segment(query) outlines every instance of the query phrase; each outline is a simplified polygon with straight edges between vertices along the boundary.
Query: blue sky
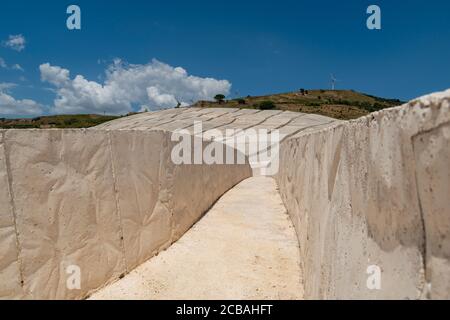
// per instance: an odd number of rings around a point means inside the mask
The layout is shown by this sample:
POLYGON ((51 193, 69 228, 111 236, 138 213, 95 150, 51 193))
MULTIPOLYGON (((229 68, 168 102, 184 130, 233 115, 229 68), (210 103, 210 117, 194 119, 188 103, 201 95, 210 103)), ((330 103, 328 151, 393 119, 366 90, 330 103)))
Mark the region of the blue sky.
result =
POLYGON ((338 89, 352 89, 375 95, 406 100, 431 92, 450 88, 450 2, 446 0, 410 1, 391 0, 303 1, 299 0, 255 1, 235 0, 219 1, 149 1, 139 0, 39 1, 7 0, 1 2, 0 19, 0 93, 0 114, 8 117, 32 114, 22 107, 10 111, 21 103, 36 112, 49 113, 93 112, 120 113, 131 109, 167 107, 177 101, 184 103, 211 95, 216 91, 227 91, 231 97, 293 91, 299 88, 329 88, 330 72, 339 78, 338 89), (82 30, 71 31, 66 28, 66 9, 71 3, 81 7, 82 30), (366 9, 371 4, 379 5, 382 13, 382 30, 367 30, 366 25, 366 9), (7 45, 9 36, 21 35, 25 40, 25 49, 18 51, 7 45), (129 97, 136 87, 135 98, 129 97))

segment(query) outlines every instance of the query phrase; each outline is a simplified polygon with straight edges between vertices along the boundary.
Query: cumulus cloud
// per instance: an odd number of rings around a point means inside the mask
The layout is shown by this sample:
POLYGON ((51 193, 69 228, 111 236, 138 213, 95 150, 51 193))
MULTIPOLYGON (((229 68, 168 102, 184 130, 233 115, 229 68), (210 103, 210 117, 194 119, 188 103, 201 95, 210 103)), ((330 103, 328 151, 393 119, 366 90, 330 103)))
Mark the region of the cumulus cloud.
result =
POLYGON ((36 115, 42 113, 42 105, 32 100, 28 99, 16 99, 9 94, 8 89, 9 89, 15 86, 15 84, 9 83, 0 83, 0 115, 36 115))
POLYGON ((186 70, 180 67, 173 67, 154 59, 150 63, 143 65, 125 63, 118 58, 107 68, 105 81, 101 84, 97 82, 87 80, 80 74, 71 79, 69 70, 47 63, 40 65, 41 79, 55 86, 57 94, 54 104, 54 113, 104 113, 119 114, 133 111, 134 107, 155 109, 176 107, 178 104, 187 105, 196 100, 210 100, 217 94, 228 94, 232 85, 226 80, 218 80, 211 78, 203 78, 189 75, 186 70))
POLYGON ((7 65, 4 59, 0 57, 0 68, 7 68, 7 65))
POLYGON ((43 64, 39 67, 41 75, 41 80, 44 81, 48 82, 55 85, 56 86, 63 86, 69 82, 70 78, 70 74, 69 70, 56 66, 52 66, 48 63, 44 64, 43 64))
POLYGON ((11 49, 19 52, 25 49, 26 44, 26 40, 24 36, 20 34, 18 35, 9 35, 9 36, 8 40, 3 41, 3 46, 7 47, 11 49))

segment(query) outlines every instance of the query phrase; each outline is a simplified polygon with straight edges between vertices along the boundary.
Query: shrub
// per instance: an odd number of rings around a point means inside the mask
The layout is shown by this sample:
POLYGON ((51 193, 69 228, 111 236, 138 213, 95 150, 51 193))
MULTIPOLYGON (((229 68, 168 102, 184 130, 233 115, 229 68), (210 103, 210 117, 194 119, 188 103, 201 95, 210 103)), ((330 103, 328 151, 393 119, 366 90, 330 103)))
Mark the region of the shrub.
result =
POLYGON ((245 99, 237 99, 236 102, 237 100, 238 104, 243 105, 247 104, 246 103, 245 99))
POLYGON ((277 108, 273 101, 263 101, 258 104, 257 103, 257 108, 261 110, 269 110, 277 108))
POLYGON ((69 119, 65 119, 64 118, 63 123, 65 126, 69 126, 75 123, 76 121, 77 123, 76 119, 68 118, 69 119))

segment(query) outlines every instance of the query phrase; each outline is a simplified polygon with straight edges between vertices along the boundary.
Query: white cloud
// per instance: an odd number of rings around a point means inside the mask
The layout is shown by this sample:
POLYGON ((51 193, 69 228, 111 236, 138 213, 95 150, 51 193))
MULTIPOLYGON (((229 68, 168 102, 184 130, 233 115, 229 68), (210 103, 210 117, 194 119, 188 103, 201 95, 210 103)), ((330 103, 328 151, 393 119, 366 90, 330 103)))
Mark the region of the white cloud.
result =
POLYGON ((8 65, 5 60, 1 57, 0 58, 0 68, 9 69, 20 71, 24 72, 24 69, 19 64, 15 64, 10 67, 8 65))
POLYGON ((26 44, 26 40, 24 36, 20 34, 18 35, 9 35, 9 36, 8 40, 3 41, 3 46, 4 46, 19 52, 25 49, 26 44))
POLYGON ((6 91, 5 92, 12 88, 18 86, 14 83, 0 83, 0 92, 6 91))
POLYGON ((134 106, 153 109, 175 107, 179 102, 183 105, 187 105, 196 100, 211 100, 217 93, 228 94, 232 85, 226 80, 218 80, 211 78, 203 78, 190 75, 181 67, 176 68, 156 60, 144 65, 127 64, 118 59, 106 69, 106 79, 103 84, 85 79, 82 75, 78 75, 71 79, 69 70, 47 63, 40 65, 41 79, 54 85, 57 91, 57 96, 54 102, 54 113, 101 113, 105 112, 113 114, 125 113, 133 110, 134 106))
POLYGON ((152 86, 148 88, 147 89, 147 96, 148 94, 149 101, 153 101, 157 106, 168 107, 172 106, 176 106, 178 102, 176 99, 174 95, 161 93, 161 91, 157 88, 159 87, 152 86))
POLYGON ((41 73, 41 80, 44 81, 48 82, 55 85, 56 86, 62 86, 66 85, 69 81, 70 74, 69 70, 56 66, 52 66, 48 63, 44 64, 41 64, 39 68, 41 73))
POLYGON ((35 115, 43 113, 42 105, 32 100, 28 99, 17 100, 9 94, 8 95, 7 90, 15 86, 15 84, 7 83, 0 83, 0 115, 35 115))
POLYGON ((10 67, 14 70, 25 72, 24 71, 24 69, 22 68, 20 64, 15 64, 10 67))

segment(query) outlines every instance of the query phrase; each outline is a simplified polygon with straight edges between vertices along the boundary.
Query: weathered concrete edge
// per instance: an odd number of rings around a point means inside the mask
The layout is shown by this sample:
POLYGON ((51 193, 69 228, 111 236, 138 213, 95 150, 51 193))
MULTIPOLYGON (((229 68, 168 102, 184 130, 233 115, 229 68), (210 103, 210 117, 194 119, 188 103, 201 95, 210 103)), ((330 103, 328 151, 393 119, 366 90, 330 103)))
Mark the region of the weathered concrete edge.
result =
MULTIPOLYGON (((149 252, 142 253, 143 257, 137 257, 138 264, 168 247, 172 243, 176 241, 189 227, 197 221, 220 196, 242 180, 252 175, 248 165, 232 166, 224 171, 222 167, 214 166, 198 166, 192 171, 190 167, 174 166, 169 174, 176 178, 188 181, 192 180, 189 174, 193 173, 200 175, 199 185, 203 189, 209 189, 214 183, 214 190, 208 198, 201 191, 194 194, 190 188, 186 189, 187 184, 177 190, 177 196, 181 195, 182 199, 174 199, 170 192, 164 196, 166 200, 173 203, 178 200, 182 203, 197 203, 198 205, 190 211, 190 215, 184 216, 182 223, 176 221, 184 208, 177 208, 177 212, 170 208, 171 221, 169 235, 164 244, 154 248, 149 252), (187 197, 194 197, 195 199, 183 199, 183 195, 187 197)), ((13 227, 17 230, 14 237, 17 244, 16 280, 21 279, 22 283, 16 281, 19 286, 1 297, 6 298, 51 299, 84 298, 99 287, 94 288, 85 283, 81 289, 69 292, 64 289, 65 281, 59 281, 58 286, 52 291, 35 283, 30 285, 26 283, 32 276, 28 275, 27 279, 23 280, 21 261, 22 252, 20 246, 21 241, 20 230, 24 226, 18 225, 15 220, 13 227)), ((69 135, 79 135, 87 133, 87 130, 68 129, 66 130, 0 130, 2 138, 1 147, 8 143, 8 135, 23 134, 40 135, 44 134, 69 135)), ((117 208, 118 219, 114 230, 118 230, 121 237, 122 254, 118 254, 118 258, 124 262, 117 262, 118 269, 109 277, 101 279, 102 286, 116 280, 127 272, 131 271, 126 265, 123 244, 123 228, 120 222, 120 212, 117 208)), ((108 165, 112 169, 110 173, 113 178, 114 190, 118 192, 116 186, 120 183, 115 175, 112 163, 114 155, 112 149, 111 131, 101 131, 95 134, 89 131, 89 136, 85 142, 90 143, 90 135, 103 135, 108 143, 107 150, 109 154, 108 165)), ((11 174, 11 169, 9 163, 10 155, 10 147, 5 147, 6 168, 8 180, 8 185, 12 185, 17 177, 11 174)), ((4 215, 4 209, 8 207, 7 216, 12 202, 14 207, 14 197, 12 191, 7 203, 0 203, 0 215, 4 215)), ((168 132, 150 131, 149 135, 160 134, 163 138, 164 142, 170 151, 170 138, 168 132)), ((164 174, 167 170, 167 166, 162 162, 158 169, 158 175, 164 174)), ((136 135, 142 135, 147 133, 132 131, 136 135)), ((98 265, 99 268, 111 268, 107 265, 98 265)), ((118 207, 116 199, 109 199, 114 201, 114 206, 118 207)), ((24 228, 24 234, 28 233, 29 229, 24 228)), ((28 219, 28 217, 22 217, 22 222, 28 219)), ((166 161, 170 153, 164 155, 166 161)), ((29 202, 30 208, 33 208, 33 204, 29 202)), ((1 248, 5 243, 0 243, 1 248)), ((70 145, 65 147, 71 149, 70 145)), ((62 274, 65 272, 56 272, 62 274)))
POLYGON ((356 120, 332 125, 318 130, 304 131, 284 141, 281 146, 280 172, 277 177, 282 197, 296 228, 300 244, 305 283, 306 297, 339 299, 344 298, 450 298, 450 249, 448 244, 450 236, 450 199, 442 194, 449 193, 449 166, 442 163, 449 163, 450 90, 422 97, 402 106, 377 112, 356 120), (379 266, 382 272, 381 290, 371 290, 367 287, 368 269, 371 265, 379 266), (415 141, 424 134, 432 134, 431 140, 418 147, 415 141), (425 150, 432 141, 437 147, 431 150, 425 150), (436 171, 443 177, 438 181, 436 171), (425 201, 427 209, 422 208, 425 201))

